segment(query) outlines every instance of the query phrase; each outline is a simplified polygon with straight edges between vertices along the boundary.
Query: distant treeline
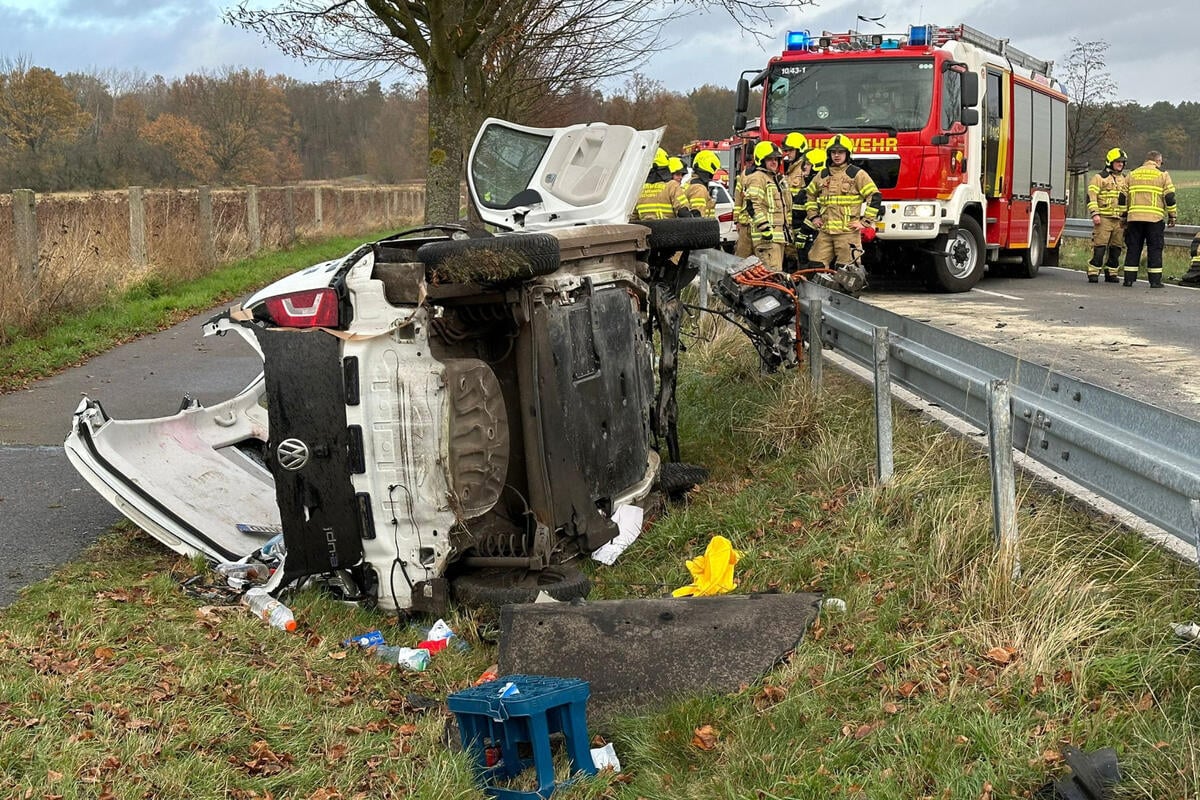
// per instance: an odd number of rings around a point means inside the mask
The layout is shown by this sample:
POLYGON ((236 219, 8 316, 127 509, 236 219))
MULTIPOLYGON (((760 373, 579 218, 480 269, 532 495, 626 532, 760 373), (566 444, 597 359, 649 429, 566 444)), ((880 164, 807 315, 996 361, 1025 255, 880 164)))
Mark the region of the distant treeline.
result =
MULTIPOLYGON (((22 62, 0 64, 0 192, 22 187, 42 191, 105 189, 134 185, 169 186, 265 184, 358 177, 383 184, 425 178, 427 114, 424 92, 399 83, 385 88, 380 82, 306 82, 244 69, 228 69, 170 80, 130 73, 58 73, 22 62)), ((610 95, 582 87, 549 98, 516 122, 545 126, 597 120, 646 128, 666 126, 664 147, 675 153, 690 139, 727 137, 732 122, 733 90, 707 85, 682 94, 638 73, 610 95)), ((1124 132, 1119 141, 1097 145, 1101 153, 1110 146, 1122 146, 1136 163, 1149 148, 1164 152, 1171 169, 1200 169, 1200 138, 1188 134, 1200 129, 1200 103, 1158 103, 1146 108, 1135 104, 1112 108, 1112 128, 1124 132)), ((1075 159, 1097 162, 1098 154, 1083 154, 1075 159)))

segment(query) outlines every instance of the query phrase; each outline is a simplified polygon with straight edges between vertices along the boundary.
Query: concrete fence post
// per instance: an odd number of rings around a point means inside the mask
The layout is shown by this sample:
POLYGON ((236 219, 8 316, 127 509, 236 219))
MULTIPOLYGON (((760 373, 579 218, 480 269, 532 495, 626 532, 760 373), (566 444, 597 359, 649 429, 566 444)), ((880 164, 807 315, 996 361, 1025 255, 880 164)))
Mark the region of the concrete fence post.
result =
POLYGON ((139 186, 131 186, 128 190, 130 259, 135 267, 145 267, 147 263, 147 255, 145 223, 144 189, 139 186))
POLYGON ((296 226, 295 187, 291 186, 286 186, 284 194, 284 227, 285 245, 292 245, 296 240, 296 226))
POLYGON ((17 189, 12 192, 12 201, 14 252, 18 273, 26 283, 33 285, 38 279, 39 258, 35 203, 35 192, 27 189, 17 189))
POLYGON ((313 187, 314 226, 317 231, 322 230, 323 226, 322 187, 313 187))
POLYGON ((876 326, 873 331, 874 371, 874 385, 877 443, 878 483, 883 486, 890 482, 894 471, 893 446, 893 434, 889 355, 889 328, 876 326))
POLYGON ((344 218, 343 213, 343 198, 344 190, 340 187, 334 188, 335 208, 335 216, 334 225, 339 226, 344 218))
POLYGON ((987 401, 989 432, 989 457, 992 477, 993 525, 995 545, 999 553, 1001 570, 1012 579, 1018 579, 1021 572, 1018 551, 1018 532, 1016 516, 1015 480, 1011 407, 1011 390, 1007 380, 994 380, 989 383, 987 401))
POLYGON ((247 189, 247 224, 250 254, 256 254, 262 249, 262 236, 259 212, 257 186, 251 184, 247 189))
POLYGON ((213 267, 216 263, 216 249, 215 230, 211 187, 205 185, 198 187, 199 219, 202 262, 205 267, 213 267))

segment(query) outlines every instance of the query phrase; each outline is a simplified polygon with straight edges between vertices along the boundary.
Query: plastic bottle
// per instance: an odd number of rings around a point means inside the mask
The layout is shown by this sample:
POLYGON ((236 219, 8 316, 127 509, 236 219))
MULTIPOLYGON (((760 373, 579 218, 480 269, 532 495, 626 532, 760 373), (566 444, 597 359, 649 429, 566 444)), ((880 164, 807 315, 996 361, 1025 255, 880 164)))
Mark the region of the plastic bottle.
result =
POLYGON ((266 565, 254 560, 244 562, 228 562, 220 563, 213 567, 213 571, 227 578, 258 582, 265 582, 270 576, 270 570, 266 565))
POLYGON ((264 589, 256 587, 247 590, 243 595, 241 602, 249 608, 251 612, 277 629, 288 631, 295 631, 297 623, 290 609, 274 598, 264 589))
POLYGON ((384 644, 386 645, 378 645, 373 648, 376 657, 389 664, 395 664, 405 669, 416 671, 421 671, 427 668, 429 661, 429 651, 421 648, 411 648, 384 644))

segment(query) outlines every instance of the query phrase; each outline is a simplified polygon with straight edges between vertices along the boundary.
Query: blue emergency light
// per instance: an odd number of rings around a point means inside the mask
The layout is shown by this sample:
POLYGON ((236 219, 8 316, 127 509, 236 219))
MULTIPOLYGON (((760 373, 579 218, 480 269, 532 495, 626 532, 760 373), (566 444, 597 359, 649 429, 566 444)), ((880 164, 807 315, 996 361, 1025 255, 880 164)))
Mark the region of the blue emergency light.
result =
POLYGON ((881 49, 886 50, 892 50, 899 49, 901 45, 900 41, 896 39, 885 39, 881 45, 881 49))
POLYGON ((790 31, 787 35, 786 46, 787 51, 808 49, 812 44, 812 37, 806 29, 805 31, 790 31))
POLYGON ((924 25, 922 26, 910 26, 909 30, 908 39, 909 45, 918 46, 930 46, 933 36, 932 25, 924 25))

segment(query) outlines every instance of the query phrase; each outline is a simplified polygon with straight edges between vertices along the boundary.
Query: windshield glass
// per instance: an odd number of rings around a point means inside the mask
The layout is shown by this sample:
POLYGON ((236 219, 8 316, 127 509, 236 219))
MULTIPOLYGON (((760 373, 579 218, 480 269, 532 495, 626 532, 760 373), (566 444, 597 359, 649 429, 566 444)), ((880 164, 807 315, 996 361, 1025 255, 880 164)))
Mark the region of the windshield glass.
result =
POLYGON ((932 104, 934 65, 931 59, 901 60, 891 58, 865 61, 831 61, 775 65, 766 83, 766 124, 769 131, 780 132, 881 127, 904 131, 921 130, 928 121, 932 104))
POLYGON ((483 132, 472 161, 472 181, 482 203, 493 208, 506 208, 512 205, 513 198, 528 188, 552 140, 549 136, 537 135, 500 125, 491 125, 483 132))

